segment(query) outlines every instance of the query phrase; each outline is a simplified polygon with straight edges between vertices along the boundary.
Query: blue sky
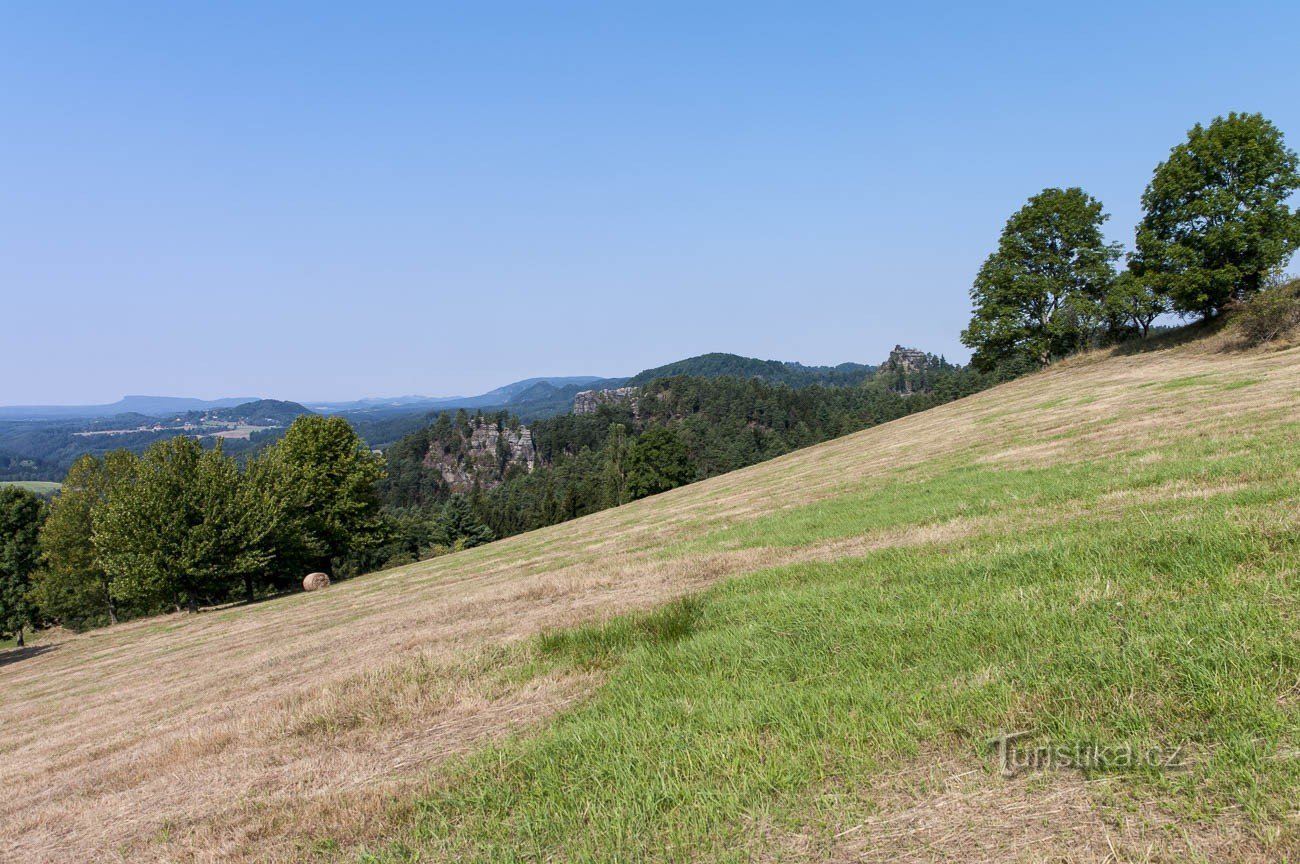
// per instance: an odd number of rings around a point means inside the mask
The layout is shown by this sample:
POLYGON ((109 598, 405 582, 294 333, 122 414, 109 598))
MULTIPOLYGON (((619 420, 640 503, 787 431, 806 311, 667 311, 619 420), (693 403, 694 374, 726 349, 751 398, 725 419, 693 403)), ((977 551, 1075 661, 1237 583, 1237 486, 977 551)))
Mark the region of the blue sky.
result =
POLYGON ((1111 238, 1129 243, 1142 189, 1155 165, 1193 124, 1232 110, 1263 111, 1300 147, 1300 3, 889 4, 845 3, 471 3, 337 4, 333 3, 0 3, 0 404, 110 401, 125 393, 335 399, 374 395, 471 393, 543 373, 619 375, 709 350, 814 363, 879 362, 897 341, 961 359, 970 281, 1009 214, 1044 186, 1081 185, 1107 205, 1111 238))

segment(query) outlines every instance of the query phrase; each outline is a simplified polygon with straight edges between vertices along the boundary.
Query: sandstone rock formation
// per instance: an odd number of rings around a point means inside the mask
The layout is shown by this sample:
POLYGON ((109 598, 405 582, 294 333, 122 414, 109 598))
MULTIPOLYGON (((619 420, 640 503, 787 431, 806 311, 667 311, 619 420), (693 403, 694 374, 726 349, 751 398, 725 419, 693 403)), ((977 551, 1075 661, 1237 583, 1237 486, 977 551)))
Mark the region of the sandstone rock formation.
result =
POLYGON ((487 489, 500 484, 506 471, 513 465, 520 465, 531 473, 536 463, 536 449, 531 431, 524 424, 514 428, 499 426, 495 419, 479 417, 471 421, 471 430, 469 436, 460 440, 460 445, 451 452, 436 443, 431 447, 424 460, 425 466, 437 468, 443 479, 454 492, 468 492, 477 482, 480 488, 487 489))
POLYGON ((922 350, 911 348, 905 348, 900 345, 896 345, 883 365, 884 369, 905 372, 915 371, 926 368, 928 361, 927 355, 922 350))
POLYGON ((582 391, 574 395, 573 414, 578 415, 594 414, 600 406, 605 404, 630 403, 635 417, 637 410, 638 387, 623 387, 614 389, 602 389, 582 391))

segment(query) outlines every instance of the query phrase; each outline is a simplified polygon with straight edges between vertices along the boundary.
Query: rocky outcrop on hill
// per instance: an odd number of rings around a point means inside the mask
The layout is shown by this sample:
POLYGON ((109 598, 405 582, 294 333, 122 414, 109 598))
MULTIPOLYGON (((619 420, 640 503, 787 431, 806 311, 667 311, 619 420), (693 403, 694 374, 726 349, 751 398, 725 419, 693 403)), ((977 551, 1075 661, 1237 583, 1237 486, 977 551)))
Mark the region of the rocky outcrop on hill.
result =
POLYGON ((885 362, 880 368, 879 374, 889 388, 903 395, 912 395, 918 388, 918 380, 926 370, 931 368, 934 358, 918 349, 896 345, 885 362))
POLYGON ((470 421, 470 434, 466 437, 457 437, 455 446, 442 446, 435 442, 430 448, 424 460, 425 467, 436 467, 449 487, 455 492, 467 492, 477 483, 483 490, 500 484, 511 467, 519 466, 530 473, 536 464, 536 449, 531 431, 523 424, 513 428, 480 416, 470 421))
POLYGON ((635 416, 637 409, 637 397, 639 388, 633 387, 619 387, 621 388, 588 390, 577 393, 574 398, 573 407, 573 415, 595 414, 601 405, 610 404, 629 403, 635 416))
POLYGON ((900 345, 896 345, 883 365, 883 369, 907 372, 926 368, 928 361, 926 353, 918 349, 904 347, 900 345))

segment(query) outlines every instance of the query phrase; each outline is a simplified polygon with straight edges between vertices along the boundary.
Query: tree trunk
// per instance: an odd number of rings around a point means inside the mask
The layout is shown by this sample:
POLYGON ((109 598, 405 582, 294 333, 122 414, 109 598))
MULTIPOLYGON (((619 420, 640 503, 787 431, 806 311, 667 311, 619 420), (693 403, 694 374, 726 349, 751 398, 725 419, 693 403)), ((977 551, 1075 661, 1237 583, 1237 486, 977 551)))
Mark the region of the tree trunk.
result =
POLYGON ((16 639, 16 647, 24 647, 25 643, 24 638, 24 628, 21 624, 17 630, 16 639))
POLYGON ((255 600, 254 586, 251 574, 244 574, 243 578, 246 602, 252 604, 255 600))

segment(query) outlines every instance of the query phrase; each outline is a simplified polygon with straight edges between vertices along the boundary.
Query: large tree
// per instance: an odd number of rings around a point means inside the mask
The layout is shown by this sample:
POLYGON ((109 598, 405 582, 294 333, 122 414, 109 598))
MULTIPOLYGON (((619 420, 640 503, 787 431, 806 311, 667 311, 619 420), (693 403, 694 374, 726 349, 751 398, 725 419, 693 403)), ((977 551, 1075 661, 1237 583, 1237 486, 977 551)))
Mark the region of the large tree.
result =
POLYGON ((1197 124, 1156 170, 1143 196, 1144 216, 1137 230, 1135 265, 1138 274, 1169 298, 1177 312, 1214 315, 1232 301, 1257 293, 1300 245, 1300 215, 1285 203, 1300 184, 1296 153, 1286 147, 1281 132, 1260 114, 1233 113, 1213 120, 1208 127, 1197 124))
POLYGON ((116 489, 94 516, 93 539, 115 595, 139 602, 182 601, 192 613, 202 600, 225 600, 244 574, 265 568, 271 559, 269 513, 249 507, 249 497, 240 490, 243 480, 234 462, 223 454, 219 445, 208 451, 192 438, 180 437, 152 445, 143 456, 134 480, 116 489))
POLYGON ((283 438, 250 465, 250 480, 266 500, 273 501, 283 516, 276 530, 277 568, 282 580, 296 580, 305 568, 328 569, 333 561, 381 544, 385 535, 376 486, 384 476, 383 459, 370 451, 345 419, 307 414, 295 420, 283 438))
POLYGON ((1100 202, 1078 188, 1047 188, 1031 199, 1007 221, 997 248, 980 269, 971 292, 974 308, 971 323, 961 336, 963 343, 974 350, 973 360, 979 368, 990 369, 1007 360, 1025 356, 1042 365, 1086 342, 1100 316, 1100 306, 1114 278, 1113 263, 1120 255, 1118 246, 1106 242, 1101 229, 1107 217, 1100 202))
POLYGON ((74 629, 118 621, 118 606, 112 591, 112 580, 103 567, 93 537, 94 514, 109 499, 113 490, 131 482, 137 470, 139 458, 125 449, 107 453, 102 460, 85 454, 71 466, 59 492, 52 502, 40 536, 44 565, 35 578, 34 595, 45 614, 74 629))
POLYGON ((694 469, 691 464, 688 451, 678 434, 672 429, 661 426, 655 426, 645 431, 632 446, 628 459, 627 488, 633 498, 639 498, 665 491, 690 482, 694 477, 694 469))
POLYGON ((34 623, 34 608, 28 597, 31 577, 39 562, 39 531, 46 514, 46 504, 32 492, 10 485, 0 486, 0 636, 15 635, 17 645, 22 646, 24 627, 34 623))

